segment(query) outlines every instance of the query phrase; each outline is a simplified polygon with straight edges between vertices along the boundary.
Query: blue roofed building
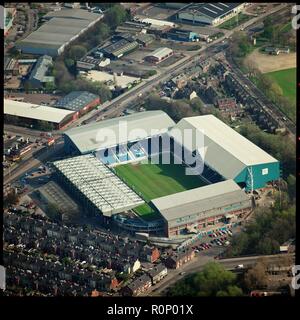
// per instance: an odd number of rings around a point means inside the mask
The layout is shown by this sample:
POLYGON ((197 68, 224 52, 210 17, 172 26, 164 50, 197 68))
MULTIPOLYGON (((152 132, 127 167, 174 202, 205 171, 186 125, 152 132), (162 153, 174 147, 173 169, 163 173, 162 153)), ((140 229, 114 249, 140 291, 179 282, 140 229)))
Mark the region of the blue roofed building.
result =
POLYGON ((199 35, 196 33, 189 30, 185 30, 174 28, 172 29, 171 29, 166 33, 166 37, 169 39, 177 41, 190 42, 199 41, 199 35))

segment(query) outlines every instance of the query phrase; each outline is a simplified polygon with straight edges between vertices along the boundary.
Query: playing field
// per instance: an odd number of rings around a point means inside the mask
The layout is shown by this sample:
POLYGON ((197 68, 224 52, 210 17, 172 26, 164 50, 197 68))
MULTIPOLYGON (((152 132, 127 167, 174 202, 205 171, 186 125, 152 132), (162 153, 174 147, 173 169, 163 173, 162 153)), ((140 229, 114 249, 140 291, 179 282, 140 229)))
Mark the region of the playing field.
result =
MULTIPOLYGON (((206 183, 197 176, 190 176, 185 174, 185 169, 182 165, 170 164, 147 164, 140 163, 136 164, 129 164, 118 166, 114 168, 118 176, 119 176, 134 190, 143 197, 146 202, 150 202, 152 199, 172 194, 186 190, 206 185, 206 183)), ((135 210, 139 215, 146 219, 153 218, 156 214, 154 210, 147 204, 145 204, 135 209, 135 210)))
POLYGON ((268 73, 267 75, 271 77, 274 81, 276 81, 283 91, 283 95, 287 97, 295 106, 296 104, 296 68, 290 68, 292 69, 287 69, 268 73))

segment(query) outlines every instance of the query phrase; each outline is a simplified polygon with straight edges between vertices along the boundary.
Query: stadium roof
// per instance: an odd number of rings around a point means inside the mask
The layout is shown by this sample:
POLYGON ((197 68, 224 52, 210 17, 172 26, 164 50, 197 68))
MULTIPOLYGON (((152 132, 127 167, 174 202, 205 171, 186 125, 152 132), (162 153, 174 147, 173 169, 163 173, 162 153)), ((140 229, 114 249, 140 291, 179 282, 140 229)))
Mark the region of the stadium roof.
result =
POLYGON ((165 219, 169 221, 206 211, 215 209, 240 202, 249 201, 248 197, 233 180, 228 180, 221 182, 197 188, 154 199, 153 198, 152 202, 165 219))
POLYGON ((128 210, 144 203, 144 201, 121 180, 107 167, 102 163, 93 155, 84 155, 53 162, 54 167, 77 189, 105 215, 108 216, 128 210))
POLYGON ((130 141, 135 141, 147 138, 156 134, 151 130, 160 130, 160 133, 164 133, 168 131, 169 128, 175 125, 174 121, 165 113, 161 111, 148 111, 144 112, 139 112, 135 114, 113 119, 106 120, 86 125, 68 130, 65 133, 77 147, 81 153, 86 153, 126 143, 130 141), (120 131, 119 123, 124 125, 125 120, 127 123, 127 135, 120 131), (97 137, 99 137, 98 142, 97 137))
POLYGON ((41 82, 45 82, 46 75, 49 67, 50 66, 52 65, 52 58, 49 56, 45 55, 40 57, 39 58, 30 74, 29 79, 29 80, 33 79, 37 80, 41 82))
POLYGON ((166 47, 161 47, 163 48, 159 48, 154 51, 148 55, 147 56, 155 57, 159 59, 163 58, 167 55, 172 53, 173 51, 173 50, 166 47))
POLYGON ((74 111, 79 111, 92 102, 96 99, 100 99, 98 98, 100 97, 92 93, 85 91, 73 91, 55 103, 54 107, 66 109, 74 111))
POLYGON ((74 113, 71 111, 44 106, 29 103, 14 101, 15 100, 4 99, 4 114, 12 115, 27 118, 46 121, 56 123, 60 123, 66 117, 74 113))
MULTIPOLYGON (((205 149, 205 156, 204 161, 213 169, 221 174, 225 179, 234 179, 245 167, 260 164, 277 162, 278 161, 266 152, 231 128, 213 115, 206 115, 204 116, 200 116, 185 118, 178 122, 174 128, 178 128, 181 130, 188 129, 203 130, 204 138, 204 146, 195 146, 195 138, 192 147, 193 151, 201 147, 205 149)), ((171 129, 170 134, 174 133, 171 129)))
POLYGON ((85 10, 79 9, 67 9, 59 11, 51 12, 42 17, 45 19, 51 19, 44 23, 40 28, 33 32, 24 39, 20 40, 17 45, 21 48, 24 46, 40 47, 42 48, 46 47, 59 49, 62 46, 70 41, 82 31, 102 17, 101 15, 89 12, 85 10))

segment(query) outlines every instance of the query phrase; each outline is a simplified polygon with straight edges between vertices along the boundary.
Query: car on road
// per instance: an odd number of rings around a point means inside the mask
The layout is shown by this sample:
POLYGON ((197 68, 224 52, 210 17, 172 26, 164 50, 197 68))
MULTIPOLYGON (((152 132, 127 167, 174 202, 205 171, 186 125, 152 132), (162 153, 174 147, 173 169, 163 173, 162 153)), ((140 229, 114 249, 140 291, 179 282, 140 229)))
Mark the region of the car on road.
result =
POLYGON ((187 272, 183 271, 179 273, 179 275, 183 275, 187 272))
POLYGON ((244 269, 244 265, 242 264, 237 265, 235 268, 238 269, 244 269))

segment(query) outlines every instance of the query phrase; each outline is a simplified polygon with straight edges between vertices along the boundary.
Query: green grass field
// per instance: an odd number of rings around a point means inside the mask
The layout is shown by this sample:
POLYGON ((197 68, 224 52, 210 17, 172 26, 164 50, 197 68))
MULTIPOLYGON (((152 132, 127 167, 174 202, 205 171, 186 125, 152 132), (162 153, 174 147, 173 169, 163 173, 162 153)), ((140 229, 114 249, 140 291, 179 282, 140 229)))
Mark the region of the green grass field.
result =
POLYGON ((296 68, 292 68, 290 69, 280 70, 275 72, 267 73, 267 75, 271 77, 274 81, 276 81, 283 91, 283 95, 287 97, 295 106, 296 104, 296 68))
MULTIPOLYGON (((169 165, 165 164, 149 164, 139 163, 137 164, 129 164, 118 166, 114 168, 117 175, 123 179, 130 187, 143 197, 146 202, 150 202, 152 199, 168 195, 206 185, 206 183, 196 176, 191 176, 185 175, 185 169, 182 165, 170 164, 169 165)), ((147 203, 136 208, 135 210, 137 214, 146 219, 151 219, 158 215, 147 203)))

